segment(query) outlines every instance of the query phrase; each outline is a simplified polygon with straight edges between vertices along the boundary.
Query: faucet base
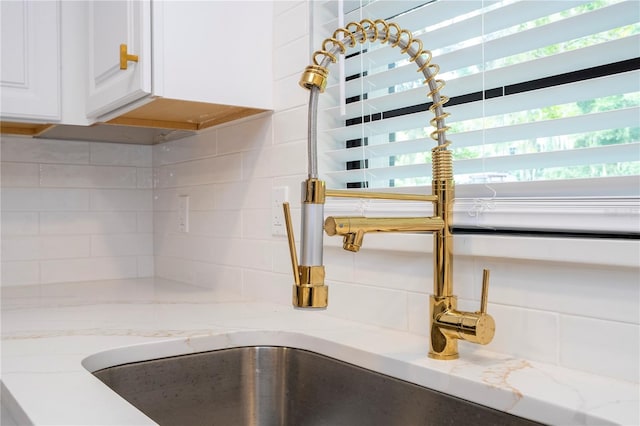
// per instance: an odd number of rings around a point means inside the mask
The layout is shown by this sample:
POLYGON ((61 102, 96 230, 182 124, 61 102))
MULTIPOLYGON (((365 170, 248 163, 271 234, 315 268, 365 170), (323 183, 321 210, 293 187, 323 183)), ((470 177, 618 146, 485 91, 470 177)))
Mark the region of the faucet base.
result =
POLYGON ((445 334, 443 329, 438 325, 437 320, 444 314, 448 312, 455 311, 457 307, 457 297, 453 296, 437 297, 432 295, 430 298, 430 316, 431 320, 430 345, 428 356, 433 359, 446 360, 451 360, 459 358, 458 347, 458 340, 445 334))
POLYGON ((429 358, 440 360, 454 360, 459 358, 459 355, 456 348, 456 352, 452 354, 441 354, 433 352, 429 352, 428 355, 429 358))
POLYGON ((293 285, 293 306, 300 308, 326 308, 328 304, 328 286, 323 284, 321 285, 293 285))
POLYGON ((458 340, 464 340, 478 344, 485 345, 492 341, 495 333, 495 322, 492 316, 486 314, 486 303, 482 304, 481 310, 476 312, 457 311, 457 299, 453 296, 445 296, 441 297, 431 296, 430 300, 431 316, 431 333, 429 357, 436 359, 454 359, 458 357, 458 349, 457 344, 458 340))

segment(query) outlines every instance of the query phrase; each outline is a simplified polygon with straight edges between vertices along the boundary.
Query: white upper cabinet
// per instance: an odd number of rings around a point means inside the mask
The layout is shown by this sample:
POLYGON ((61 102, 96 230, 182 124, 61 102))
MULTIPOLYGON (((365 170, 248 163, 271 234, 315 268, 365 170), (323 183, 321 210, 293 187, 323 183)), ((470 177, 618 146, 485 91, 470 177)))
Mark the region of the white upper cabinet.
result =
MULTIPOLYGON (((145 55, 145 36, 148 32, 143 29, 140 63, 130 65, 135 68, 151 64, 151 94, 137 102, 131 103, 119 109, 93 104, 93 110, 102 112, 98 120, 116 124, 196 130, 273 108, 272 38, 273 2, 269 1, 151 1, 151 51, 145 55)), ((113 50, 117 46, 109 46, 101 42, 99 53, 113 50)), ((107 28, 109 44, 119 44, 107 28)), ((116 2, 108 2, 106 6, 117 10, 116 2)))
POLYGON ((88 49, 87 56, 88 77, 86 113, 88 117, 95 118, 139 99, 151 93, 151 66, 150 61, 151 53, 150 44, 151 40, 150 27, 151 18, 149 1, 129 0, 123 1, 95 1, 87 2, 88 49))
POLYGON ((273 43, 272 38, 273 4, 269 1, 228 1, 159 1, 153 3, 154 73, 154 91, 162 97, 213 103, 271 109, 273 85, 272 62, 273 43))
MULTIPOLYGON (((99 123, 194 131, 271 109, 273 105, 272 39, 273 1, 197 1, 132 0, 56 1, 0 1, 2 16, 2 111, 0 122, 3 132, 11 132, 24 122, 56 124, 59 137, 71 136, 58 130, 99 123), (126 45, 125 60, 121 65, 121 45, 126 45)), ((82 138, 90 137, 84 129, 82 138)))
POLYGON ((35 122, 58 122, 61 118, 60 95, 60 68, 59 23, 60 3, 56 1, 0 1, 1 29, 1 59, 0 82, 1 100, 0 119, 5 120, 23 119, 35 122))

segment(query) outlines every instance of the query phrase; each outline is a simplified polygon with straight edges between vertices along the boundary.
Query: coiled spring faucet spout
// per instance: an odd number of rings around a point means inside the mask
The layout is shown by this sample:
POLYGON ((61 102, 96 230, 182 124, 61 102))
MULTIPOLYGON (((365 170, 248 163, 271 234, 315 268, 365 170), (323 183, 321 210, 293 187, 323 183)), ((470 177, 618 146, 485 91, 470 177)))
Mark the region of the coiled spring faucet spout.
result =
POLYGON ((430 349, 429 356, 436 359, 454 359, 458 357, 458 340, 462 339, 481 344, 490 343, 496 327, 493 318, 486 313, 489 271, 484 271, 481 309, 476 312, 457 311, 457 298, 453 294, 452 211, 454 196, 452 153, 447 148, 450 143, 446 138, 447 127, 444 120, 450 115, 442 110, 448 98, 439 92, 444 86, 444 81, 435 78, 440 68, 431 62, 432 54, 423 48, 422 41, 414 38, 411 32, 387 21, 365 19, 359 22, 351 22, 344 28, 339 28, 322 43, 322 49, 313 53, 313 65, 306 67, 299 84, 310 91, 308 122, 308 150, 309 170, 308 177, 302 184, 301 259, 298 263, 288 203, 284 206, 289 245, 294 276, 293 305, 300 308, 326 308, 328 301, 328 289, 324 282, 326 273, 323 264, 323 229, 330 235, 343 235, 345 250, 358 251, 362 244, 365 232, 432 232, 434 236, 434 292, 430 299, 431 317, 430 349), (319 94, 324 92, 327 83, 328 65, 337 60, 336 55, 346 53, 346 49, 368 41, 387 43, 407 54, 423 74, 429 89, 428 96, 433 100, 430 109, 434 116, 430 121, 433 131, 430 136, 438 143, 432 150, 432 195, 424 195, 328 190, 322 180, 318 179, 317 162, 317 107, 319 94), (330 217, 323 223, 325 197, 348 197, 422 201, 432 202, 434 206, 434 217, 404 218, 330 217))

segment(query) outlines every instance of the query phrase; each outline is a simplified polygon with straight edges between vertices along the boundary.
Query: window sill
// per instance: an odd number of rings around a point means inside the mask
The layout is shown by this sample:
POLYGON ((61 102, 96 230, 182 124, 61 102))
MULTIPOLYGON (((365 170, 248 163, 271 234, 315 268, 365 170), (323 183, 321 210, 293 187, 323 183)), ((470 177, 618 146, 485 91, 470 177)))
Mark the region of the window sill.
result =
MULTIPOLYGON (((595 238, 591 239, 551 237, 534 237, 491 235, 454 235, 454 256, 490 257, 506 259, 595 265, 638 268, 640 256, 640 245, 637 240, 624 240, 595 238)), ((366 235, 362 250, 375 250, 397 252, 418 252, 429 254, 433 253, 433 241, 430 234, 388 234, 384 235, 366 235)), ((323 244, 330 247, 341 247, 343 239, 326 237, 323 244)))

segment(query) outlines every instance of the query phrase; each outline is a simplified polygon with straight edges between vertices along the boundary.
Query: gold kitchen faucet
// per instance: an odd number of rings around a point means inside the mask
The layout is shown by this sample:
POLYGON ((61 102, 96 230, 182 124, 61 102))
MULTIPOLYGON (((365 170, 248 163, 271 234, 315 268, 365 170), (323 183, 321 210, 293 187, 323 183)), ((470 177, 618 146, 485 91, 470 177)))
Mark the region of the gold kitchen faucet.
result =
POLYGON ((299 264, 295 245, 289 205, 284 203, 285 219, 294 277, 293 306, 300 308, 326 308, 328 301, 328 288, 325 284, 325 271, 323 263, 323 230, 330 236, 343 235, 343 249, 355 252, 359 251, 366 233, 379 232, 433 232, 434 291, 430 298, 430 358, 448 360, 458 358, 458 340, 462 339, 479 344, 488 344, 495 334, 495 321, 486 313, 489 278, 489 271, 484 269, 480 311, 466 312, 457 310, 457 298, 453 294, 453 252, 452 215, 454 199, 454 186, 452 153, 447 149, 451 142, 447 140, 445 119, 450 115, 442 110, 448 98, 440 93, 445 84, 441 79, 435 79, 440 67, 431 61, 432 53, 424 48, 422 41, 413 37, 410 31, 380 19, 376 20, 363 19, 338 29, 322 43, 322 49, 313 53, 313 64, 306 68, 299 84, 310 91, 308 139, 309 175, 302 185, 301 259, 299 264), (317 177, 317 111, 318 95, 324 92, 327 83, 328 65, 337 60, 336 54, 345 54, 346 49, 368 41, 388 43, 406 53, 424 75, 432 103, 429 109, 434 116, 430 121, 433 130, 430 137, 438 143, 432 150, 432 194, 427 195, 327 189, 324 182, 317 177), (365 198, 432 202, 434 213, 432 217, 328 217, 324 220, 324 206, 326 197, 365 198))

